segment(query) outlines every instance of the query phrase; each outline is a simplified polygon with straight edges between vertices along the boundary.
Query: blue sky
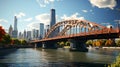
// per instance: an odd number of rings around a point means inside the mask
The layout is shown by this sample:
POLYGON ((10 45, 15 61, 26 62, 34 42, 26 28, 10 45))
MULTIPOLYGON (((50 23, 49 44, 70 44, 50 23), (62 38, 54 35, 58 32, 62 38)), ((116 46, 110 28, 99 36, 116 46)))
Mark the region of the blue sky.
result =
POLYGON ((3 26, 7 31, 9 27, 9 26, 14 24, 14 16, 16 15, 18 19, 18 31, 30 30, 34 28, 38 28, 38 23, 44 23, 45 25, 49 24, 50 20, 50 9, 52 8, 56 9, 56 12, 57 22, 60 21, 70 19, 84 19, 89 21, 94 22, 101 24, 105 26, 112 25, 115 27, 116 27, 116 23, 115 20, 120 20, 120 0, 0 0, 0 25, 3 26))

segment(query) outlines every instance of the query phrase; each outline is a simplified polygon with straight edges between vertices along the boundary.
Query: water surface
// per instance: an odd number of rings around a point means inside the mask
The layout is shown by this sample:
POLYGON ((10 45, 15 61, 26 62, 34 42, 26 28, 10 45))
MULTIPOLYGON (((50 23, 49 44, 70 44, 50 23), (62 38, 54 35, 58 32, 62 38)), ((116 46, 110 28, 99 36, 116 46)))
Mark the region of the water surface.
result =
POLYGON ((49 49, 33 48, 21 48, 19 49, 7 49, 7 50, 2 52, 1 50, 0 55, 0 64, 1 66, 14 67, 57 67, 55 66, 59 67, 63 66, 68 67, 80 67, 78 66, 89 67, 85 64, 91 65, 92 64, 99 64, 103 65, 112 63, 115 59, 115 58, 119 53, 120 50, 108 49, 100 49, 98 50, 94 49, 90 49, 89 52, 70 52, 69 49, 57 48, 59 49, 49 49))

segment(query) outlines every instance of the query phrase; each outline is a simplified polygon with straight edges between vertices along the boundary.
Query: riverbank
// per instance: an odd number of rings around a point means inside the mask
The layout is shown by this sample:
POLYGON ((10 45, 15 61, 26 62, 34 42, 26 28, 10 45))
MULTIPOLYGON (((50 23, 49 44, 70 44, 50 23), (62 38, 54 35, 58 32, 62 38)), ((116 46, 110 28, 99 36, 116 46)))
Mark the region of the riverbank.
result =
POLYGON ((120 50, 120 47, 86 47, 89 49, 116 49, 120 50))
POLYGON ((7 49, 9 48, 5 49, 0 49, 0 59, 4 58, 2 57, 4 56, 14 52, 18 49, 14 48, 10 49, 12 48, 7 49))
POLYGON ((42 65, 39 63, 31 63, 34 65, 32 65, 29 63, 0 63, 0 67, 108 67, 108 64, 104 64, 94 63, 89 63, 75 62, 47 62, 49 63, 44 62, 44 65, 42 65))
POLYGON ((101 47, 104 49, 120 49, 120 47, 101 47))

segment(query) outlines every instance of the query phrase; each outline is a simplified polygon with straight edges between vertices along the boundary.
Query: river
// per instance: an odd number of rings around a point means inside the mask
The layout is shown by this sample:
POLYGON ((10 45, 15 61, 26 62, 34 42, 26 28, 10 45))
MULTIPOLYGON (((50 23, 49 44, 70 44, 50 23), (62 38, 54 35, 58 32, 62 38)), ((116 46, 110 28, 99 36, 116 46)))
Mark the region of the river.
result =
POLYGON ((18 49, 7 49, 4 51, 5 50, 1 51, 0 52, 0 67, 89 67, 90 65, 92 66, 96 65, 97 67, 99 66, 101 67, 105 65, 105 64, 109 64, 113 62, 114 62, 114 61, 116 57, 120 52, 120 50, 110 49, 91 49, 87 52, 70 52, 69 49, 60 48, 56 49, 49 49, 33 48, 20 48, 18 49))

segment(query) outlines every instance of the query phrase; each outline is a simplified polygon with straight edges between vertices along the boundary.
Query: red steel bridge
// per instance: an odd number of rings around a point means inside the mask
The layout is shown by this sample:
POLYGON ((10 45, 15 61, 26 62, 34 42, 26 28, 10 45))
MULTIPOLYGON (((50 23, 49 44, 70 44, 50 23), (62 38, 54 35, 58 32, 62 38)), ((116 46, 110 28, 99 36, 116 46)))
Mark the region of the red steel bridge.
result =
POLYGON ((99 24, 92 22, 84 20, 64 20, 66 21, 62 21, 57 23, 51 27, 47 33, 46 33, 44 38, 40 40, 36 40, 29 42, 32 44, 42 45, 42 47, 47 48, 47 47, 50 48, 56 47, 56 45, 54 45, 58 42, 63 41, 69 41, 71 44, 70 43, 71 49, 74 49, 86 51, 87 50, 85 45, 84 45, 87 40, 92 39, 104 39, 115 38, 119 38, 120 34, 120 30, 119 27, 115 28, 109 27, 111 28, 108 28, 99 24), (60 29, 59 31, 55 32, 56 30, 60 29))

